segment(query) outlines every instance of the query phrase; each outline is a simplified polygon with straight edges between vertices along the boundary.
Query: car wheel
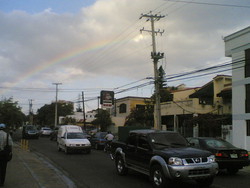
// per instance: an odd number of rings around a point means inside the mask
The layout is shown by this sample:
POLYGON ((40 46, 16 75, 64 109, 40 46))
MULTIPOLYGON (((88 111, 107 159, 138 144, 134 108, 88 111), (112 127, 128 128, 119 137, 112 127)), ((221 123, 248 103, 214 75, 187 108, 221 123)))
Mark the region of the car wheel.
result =
POLYGON ((150 177, 152 184, 154 188, 162 188, 170 186, 170 180, 167 180, 167 179, 164 174, 161 166, 159 165, 156 165, 152 166, 152 167, 150 171, 150 177))
POLYGON ((61 147, 60 149, 59 144, 57 144, 57 148, 60 153, 61 149, 61 147))
POLYGON ((116 158, 116 163, 115 161, 116 167, 116 168, 118 175, 126 175, 128 171, 128 168, 126 168, 125 163, 122 157, 123 156, 118 155, 116 158))
POLYGON ((67 146, 65 144, 65 149, 64 150, 66 154, 69 154, 69 150, 67 146))
POLYGON ((234 168, 227 168, 227 172, 232 175, 236 174, 239 170, 240 169, 234 168))
POLYGON ((211 178, 201 179, 196 180, 196 181, 200 188, 201 187, 209 187, 213 182, 214 178, 213 177, 209 177, 211 178))

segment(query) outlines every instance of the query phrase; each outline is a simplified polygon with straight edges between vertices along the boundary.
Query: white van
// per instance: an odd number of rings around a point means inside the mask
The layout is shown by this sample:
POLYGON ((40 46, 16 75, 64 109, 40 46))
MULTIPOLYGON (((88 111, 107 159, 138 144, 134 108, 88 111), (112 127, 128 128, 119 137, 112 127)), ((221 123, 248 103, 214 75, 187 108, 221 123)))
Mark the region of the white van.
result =
POLYGON ((72 151, 83 151, 87 153, 90 153, 91 151, 91 144, 84 134, 81 127, 74 125, 61 125, 58 131, 57 139, 57 143, 58 151, 64 150, 66 154, 72 151))

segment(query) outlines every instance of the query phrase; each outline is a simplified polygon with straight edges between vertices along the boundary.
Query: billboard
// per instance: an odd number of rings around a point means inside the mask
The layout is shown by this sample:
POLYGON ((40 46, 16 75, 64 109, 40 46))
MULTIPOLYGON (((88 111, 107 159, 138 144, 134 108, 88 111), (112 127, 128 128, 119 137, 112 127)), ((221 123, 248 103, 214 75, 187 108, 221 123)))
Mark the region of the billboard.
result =
POLYGON ((100 104, 102 104, 103 107, 112 107, 112 106, 114 103, 114 92, 112 91, 103 91, 105 90, 101 91, 100 104))

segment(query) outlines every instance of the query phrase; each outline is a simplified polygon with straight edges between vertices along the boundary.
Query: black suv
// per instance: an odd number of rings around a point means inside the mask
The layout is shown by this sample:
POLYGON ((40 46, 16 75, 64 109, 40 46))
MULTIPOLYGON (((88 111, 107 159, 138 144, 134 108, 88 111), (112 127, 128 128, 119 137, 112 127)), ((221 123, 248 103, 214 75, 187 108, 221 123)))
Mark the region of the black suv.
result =
POLYGON ((30 138, 34 138, 38 139, 39 137, 39 132, 36 127, 37 126, 31 125, 25 125, 24 127, 23 125, 22 137, 23 139, 30 138))

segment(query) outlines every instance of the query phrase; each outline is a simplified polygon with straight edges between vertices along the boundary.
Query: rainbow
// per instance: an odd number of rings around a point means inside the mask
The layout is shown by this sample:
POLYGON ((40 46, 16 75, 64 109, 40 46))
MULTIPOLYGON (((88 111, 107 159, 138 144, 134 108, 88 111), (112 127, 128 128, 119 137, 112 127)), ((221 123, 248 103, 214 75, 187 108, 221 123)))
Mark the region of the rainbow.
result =
MULTIPOLYGON (((76 49, 74 49, 65 53, 61 54, 46 62, 40 63, 35 69, 31 69, 25 72, 20 76, 12 83, 10 87, 14 87, 18 85, 20 83, 25 81, 31 77, 39 73, 40 72, 44 71, 51 67, 55 65, 61 64, 68 60, 78 57, 83 54, 88 52, 97 50, 107 46, 110 46, 118 42, 118 41, 103 40, 95 43, 90 44, 86 46, 81 47, 76 49)), ((2 94, 8 90, 8 89, 3 90, 5 91, 0 92, 0 94, 2 94)))

